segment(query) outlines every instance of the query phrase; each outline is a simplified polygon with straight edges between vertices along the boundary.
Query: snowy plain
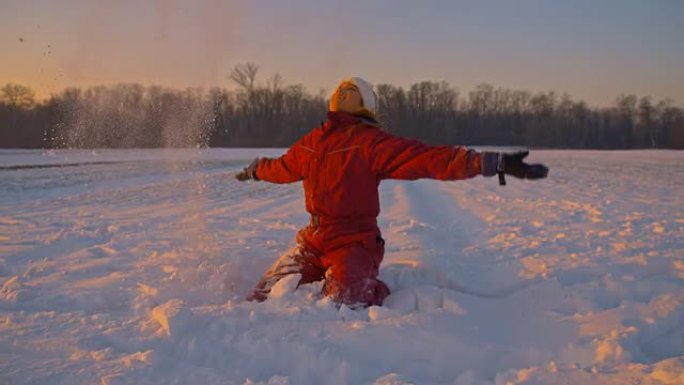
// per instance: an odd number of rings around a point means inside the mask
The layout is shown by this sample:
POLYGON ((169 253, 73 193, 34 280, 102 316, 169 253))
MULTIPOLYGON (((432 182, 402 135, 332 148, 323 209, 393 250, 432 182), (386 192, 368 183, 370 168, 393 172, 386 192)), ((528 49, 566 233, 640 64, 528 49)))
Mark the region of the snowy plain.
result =
POLYGON ((0 384, 446 384, 468 385, 547 384, 684 384, 684 151, 532 151, 531 160, 548 164, 551 177, 539 182, 510 181, 502 188, 493 177, 456 182, 384 181, 380 186, 382 210, 379 222, 388 246, 380 274, 393 292, 384 305, 356 311, 319 297, 320 284, 305 285, 295 290, 297 276, 281 281, 264 304, 241 301, 272 261, 293 246, 295 230, 307 224, 301 184, 283 185, 234 181, 233 174, 257 156, 276 156, 284 150, 243 149, 167 150, 26 151, 0 150, 0 384))

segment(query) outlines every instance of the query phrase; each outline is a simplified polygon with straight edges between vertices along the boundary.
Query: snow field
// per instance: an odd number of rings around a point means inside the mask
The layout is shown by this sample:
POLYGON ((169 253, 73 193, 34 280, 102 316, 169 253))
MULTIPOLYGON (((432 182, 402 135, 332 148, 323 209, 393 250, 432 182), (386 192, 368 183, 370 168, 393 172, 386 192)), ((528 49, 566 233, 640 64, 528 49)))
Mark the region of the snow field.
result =
POLYGON ((320 283, 296 287, 296 275, 281 281, 264 304, 241 301, 273 259, 293 246, 294 231, 307 223, 300 186, 234 182, 231 175, 258 155, 276 155, 283 150, 170 150, 104 151, 50 152, 0 151, 0 384, 144 384, 149 383, 264 384, 599 384, 684 384, 684 202, 683 153, 665 151, 600 152, 582 151, 533 151, 531 159, 550 165, 550 179, 537 183, 509 180, 509 186, 499 187, 495 179, 480 178, 464 182, 388 181, 381 183, 382 212, 379 221, 387 245, 381 275, 393 291, 383 307, 353 310, 319 297, 320 283), (69 163, 70 167, 35 167, 69 163))

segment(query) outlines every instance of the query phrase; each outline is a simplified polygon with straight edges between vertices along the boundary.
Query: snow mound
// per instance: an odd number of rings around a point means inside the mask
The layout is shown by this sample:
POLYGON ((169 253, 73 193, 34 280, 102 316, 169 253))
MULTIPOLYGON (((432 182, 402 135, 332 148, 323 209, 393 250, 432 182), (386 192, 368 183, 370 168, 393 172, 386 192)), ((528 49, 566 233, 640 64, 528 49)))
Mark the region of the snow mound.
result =
POLYGON ((29 290, 26 286, 21 283, 18 276, 15 275, 6 280, 5 281, 0 289, 0 299, 4 301, 12 303, 17 302, 22 302, 31 299, 31 294, 29 290))
POLYGON ((152 321, 156 322, 159 326, 158 333, 162 333, 168 336, 175 335, 184 331, 190 326, 191 313, 182 299, 173 299, 153 308, 150 315, 152 321))
POLYGON ((666 385, 673 385, 684 384, 684 357, 676 357, 659 362, 655 364, 651 373, 650 377, 661 382, 666 385))

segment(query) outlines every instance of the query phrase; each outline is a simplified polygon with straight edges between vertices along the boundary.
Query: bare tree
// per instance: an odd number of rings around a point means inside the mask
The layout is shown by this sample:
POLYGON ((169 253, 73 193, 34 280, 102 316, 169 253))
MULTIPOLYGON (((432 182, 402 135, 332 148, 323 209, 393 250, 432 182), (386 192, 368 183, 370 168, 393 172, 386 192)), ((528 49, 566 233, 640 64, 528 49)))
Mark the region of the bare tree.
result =
MULTIPOLYGON (((33 148, 61 146, 65 147, 252 146, 288 146, 325 118, 327 93, 310 94, 300 85, 289 85, 277 74, 261 83, 256 81, 259 66, 247 63, 235 67, 229 77, 239 86, 232 90, 214 88, 207 92, 201 89, 178 90, 129 84, 93 87, 86 89, 68 89, 44 102, 35 101, 33 92, 27 87, 11 84, 0 86, 0 147, 33 148)), ((533 93, 481 84, 460 99, 458 91, 445 82, 424 81, 413 84, 406 88, 384 84, 377 87, 379 117, 385 129, 396 134, 442 144, 491 145, 515 145, 572 148, 628 148, 651 147, 684 148, 684 110, 669 99, 657 101, 647 97, 620 95, 611 107, 593 108, 567 94, 557 95, 553 92, 533 93)))
POLYGON ((636 127, 641 142, 648 142, 651 147, 656 147, 657 141, 657 133, 654 122, 655 108, 652 103, 650 95, 639 99, 637 108, 636 127))
POLYGON ((235 83, 246 90, 250 94, 254 89, 254 85, 259 66, 251 62, 234 66, 229 76, 229 78, 235 82, 235 83))
POLYGON ((2 88, 2 100, 10 106, 14 108, 29 109, 35 105, 35 95, 33 90, 26 86, 9 83, 2 88))

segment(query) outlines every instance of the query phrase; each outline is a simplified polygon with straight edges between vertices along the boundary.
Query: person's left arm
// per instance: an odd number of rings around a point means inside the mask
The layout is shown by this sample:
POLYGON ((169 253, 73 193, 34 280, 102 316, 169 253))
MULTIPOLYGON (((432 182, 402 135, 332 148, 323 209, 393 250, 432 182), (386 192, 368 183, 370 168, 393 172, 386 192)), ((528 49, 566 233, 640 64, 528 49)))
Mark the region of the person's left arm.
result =
MULTIPOLYGON (((472 178, 478 175, 482 175, 487 177, 506 174, 521 179, 528 179, 532 180, 546 178, 550 169, 542 164, 526 164, 523 159, 530 153, 526 151, 511 153, 489 152, 480 152, 464 147, 440 146, 430 146, 420 141, 396 136, 380 131, 371 142, 368 151, 372 166, 381 179, 397 179, 414 180, 422 178, 428 178, 442 180, 455 180, 472 178)), ((499 180, 504 184, 503 177, 499 180)))
POLYGON ((413 180, 424 178, 443 180, 455 180, 472 178, 483 173, 484 162, 483 154, 465 147, 439 146, 431 146, 417 140, 404 138, 380 131, 369 146, 369 154, 373 168, 381 179, 396 179, 413 180))

